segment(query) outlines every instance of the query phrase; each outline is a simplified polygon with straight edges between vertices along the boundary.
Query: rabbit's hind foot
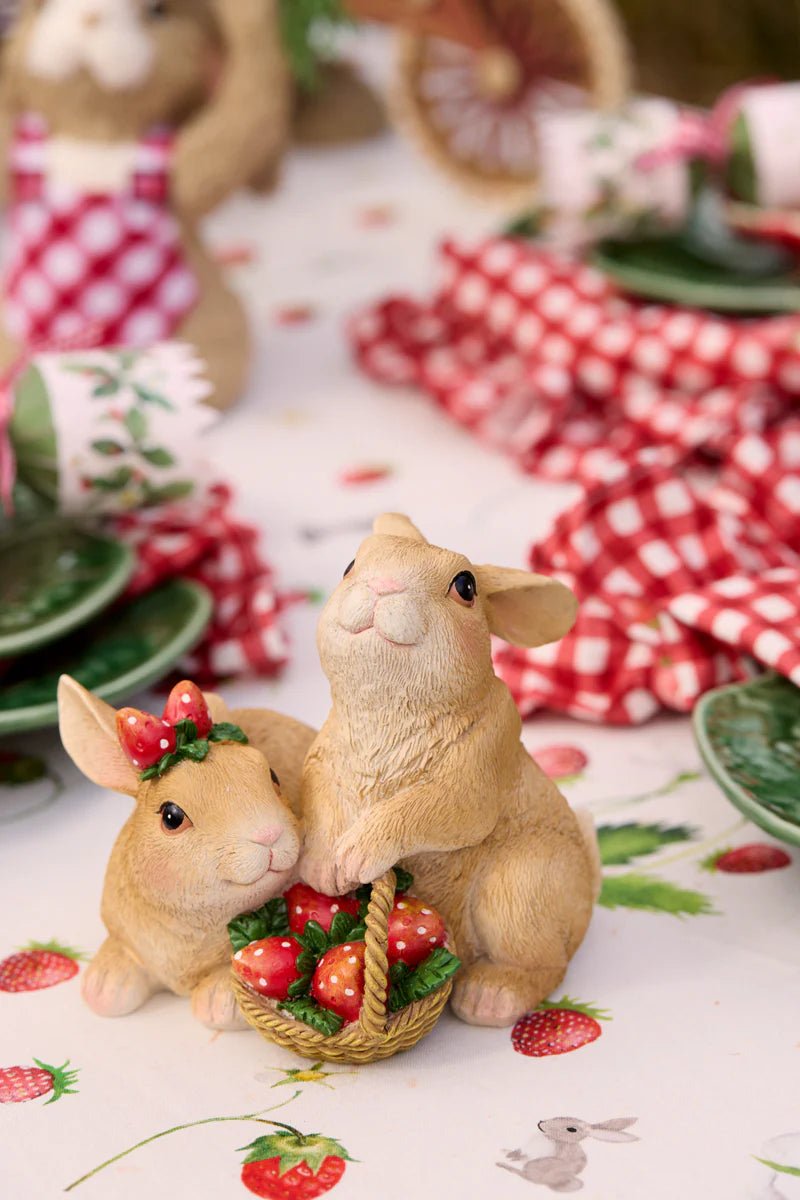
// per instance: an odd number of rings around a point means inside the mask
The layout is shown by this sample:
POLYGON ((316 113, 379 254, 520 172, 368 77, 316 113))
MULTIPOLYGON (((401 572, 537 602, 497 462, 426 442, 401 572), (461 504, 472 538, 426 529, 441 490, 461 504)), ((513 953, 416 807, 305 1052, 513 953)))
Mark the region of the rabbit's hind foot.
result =
POLYGON ((455 981, 452 1003, 453 1010, 461 1020, 474 1025, 497 1027, 511 1026, 522 1016, 533 1008, 558 985, 564 973, 563 968, 558 971, 530 971, 496 964, 486 959, 481 959, 459 972, 455 981))

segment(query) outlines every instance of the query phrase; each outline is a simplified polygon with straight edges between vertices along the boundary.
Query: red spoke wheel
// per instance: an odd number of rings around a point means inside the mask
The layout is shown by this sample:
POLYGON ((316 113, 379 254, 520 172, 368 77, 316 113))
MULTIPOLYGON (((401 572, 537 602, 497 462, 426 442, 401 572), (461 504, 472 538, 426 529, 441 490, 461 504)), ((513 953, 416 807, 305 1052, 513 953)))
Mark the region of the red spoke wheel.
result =
POLYGON ((530 202, 537 178, 537 122, 542 110, 557 105, 590 105, 604 109, 622 103, 628 90, 628 63, 625 39, 610 0, 483 0, 487 26, 496 36, 494 43, 480 49, 425 35, 400 34, 398 76, 393 103, 395 118, 421 145, 427 154, 466 186, 478 189, 514 203, 522 199, 530 202))

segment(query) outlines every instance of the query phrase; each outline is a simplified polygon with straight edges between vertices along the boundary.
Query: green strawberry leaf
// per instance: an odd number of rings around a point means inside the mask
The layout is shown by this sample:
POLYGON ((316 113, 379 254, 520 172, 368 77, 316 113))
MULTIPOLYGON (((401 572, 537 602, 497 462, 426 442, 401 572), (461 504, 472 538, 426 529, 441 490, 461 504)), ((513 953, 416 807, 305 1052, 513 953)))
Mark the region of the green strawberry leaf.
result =
POLYGON ((308 950, 304 950, 297 958, 296 963, 298 970, 304 974, 313 972, 316 966, 317 960, 316 956, 308 950))
POLYGON ((134 384, 133 389, 140 401, 151 404, 169 411, 174 411, 174 405, 170 402, 161 394, 140 384, 134 384))
POLYGON ((688 826, 669 826, 658 823, 654 824, 639 824, 632 821, 624 824, 600 826, 597 831, 601 860, 605 866, 628 865, 633 859, 655 853, 663 847, 672 843, 690 841, 695 835, 696 831, 688 826))
POLYGON ((288 995, 292 999, 307 995, 308 993, 312 977, 312 973, 308 972, 292 982, 288 988, 288 995))
POLYGON ((320 924, 313 920, 308 920, 302 934, 297 935, 297 939, 303 947, 317 957, 323 954, 328 948, 328 936, 320 924))
POLYGON ((141 773, 140 778, 143 782, 156 778, 161 778, 171 768, 181 761, 181 753, 177 752, 164 755, 158 762, 141 773))
POLYGON ((198 736, 197 728, 194 722, 189 719, 183 719, 175 724, 174 728, 176 733, 177 745, 179 749, 188 743, 196 741, 198 736))
POLYGON ((51 1075, 53 1083, 53 1094, 45 1104, 54 1103, 64 1095, 77 1093, 76 1085, 78 1069, 68 1070, 69 1064, 69 1059, 60 1067, 55 1067, 33 1058, 34 1064, 51 1075))
POLYGON ((179 754, 182 759, 187 759, 198 762, 204 761, 208 755, 210 747, 208 740, 202 739, 181 746, 179 754))
POLYGON ((599 901, 601 905, 610 909, 621 907, 645 911, 666 913, 678 916, 689 915, 712 915, 714 911, 711 899, 702 893, 681 888, 665 880, 633 873, 605 876, 599 901))
POLYGON ((755 1160, 776 1172, 800 1177, 800 1168, 787 1165, 780 1164, 771 1160, 765 1159, 754 1155, 755 1160))
POLYGON ((598 1008, 592 1003, 582 1003, 566 995, 556 1001, 544 1000, 537 1006, 537 1010, 566 1010, 580 1013, 595 1020, 602 1021, 612 1020, 610 1012, 598 1008))
POLYGON ((347 1161, 353 1161, 342 1145, 336 1140, 317 1134, 303 1135, 296 1130, 288 1128, 275 1133, 259 1137, 246 1146, 239 1148, 239 1152, 248 1151, 243 1163, 267 1161, 276 1158, 280 1159, 279 1174, 282 1175, 302 1164, 307 1165, 316 1176, 328 1157, 337 1157, 347 1161))
POLYGON ((396 892, 408 892, 413 885, 414 877, 410 872, 399 866, 395 866, 394 870, 396 877, 396 892))
POLYGON ((414 969, 407 973, 390 971, 390 985, 388 1003, 390 1011, 395 1012, 411 1003, 422 999, 442 986, 461 967, 461 961, 443 947, 438 947, 421 963, 414 969))
POLYGON ((248 744, 249 740, 247 736, 239 726, 231 723, 216 723, 212 728, 208 736, 208 740, 215 743, 228 742, 234 742, 240 744, 248 744))
POLYGON ((254 941, 273 936, 286 936, 290 934, 286 901, 284 897, 276 897, 266 903, 259 909, 248 913, 241 914, 228 923, 229 938, 234 951, 242 949, 254 941))
POLYGON ((47 942, 43 942, 33 941, 18 949, 22 951, 40 951, 52 953, 77 961, 88 961, 90 956, 83 951, 76 949, 72 947, 64 946, 54 940, 47 942))
POLYGON ((328 946, 339 945, 349 940, 360 940, 353 937, 351 932, 356 928, 357 922, 355 917, 348 913, 340 910, 333 917, 328 935, 328 946))
POLYGON ((343 1019, 337 1014, 323 1008, 310 996, 280 1002, 278 1007, 326 1036, 331 1036, 339 1031, 343 1023, 343 1019))
POLYGON ((722 849, 714 852, 703 859, 699 865, 701 869, 712 873, 716 872, 718 861, 731 851, 733 847, 727 846, 722 849))

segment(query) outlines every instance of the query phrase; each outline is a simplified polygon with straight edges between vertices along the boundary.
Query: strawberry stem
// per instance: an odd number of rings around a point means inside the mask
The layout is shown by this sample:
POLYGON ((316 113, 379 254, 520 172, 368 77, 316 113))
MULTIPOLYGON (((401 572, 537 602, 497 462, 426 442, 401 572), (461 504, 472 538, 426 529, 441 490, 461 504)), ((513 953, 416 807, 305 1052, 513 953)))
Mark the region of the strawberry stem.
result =
POLYGON ((89 957, 85 952, 71 947, 63 946, 54 939, 48 942, 42 942, 32 941, 26 945, 18 948, 20 952, 33 951, 47 952, 60 955, 75 961, 87 961, 89 957))
POLYGON ((538 1007, 541 1010, 565 1010, 577 1012, 594 1019, 606 1021, 612 1019, 609 1012, 596 1007, 591 1003, 582 1003, 566 995, 557 1001, 543 1000, 538 1007))
POLYGON ((279 1109, 291 1103, 300 1096, 302 1088, 294 1092, 293 1096, 272 1107, 254 1113, 223 1117, 212 1117, 175 1126, 146 1138, 102 1163, 66 1187, 65 1192, 71 1191, 108 1167, 113 1165, 143 1147, 164 1137, 189 1129, 214 1123, 249 1121, 265 1124, 279 1126, 301 1137, 297 1130, 280 1122, 265 1119, 265 1114, 279 1109))
POLYGON ((53 1083, 53 1094, 46 1104, 50 1104, 56 1101, 66 1094, 75 1094, 77 1090, 73 1085, 77 1082, 78 1069, 68 1071, 69 1059, 60 1067, 55 1067, 34 1058, 34 1063, 41 1069, 45 1071, 51 1076, 53 1083))

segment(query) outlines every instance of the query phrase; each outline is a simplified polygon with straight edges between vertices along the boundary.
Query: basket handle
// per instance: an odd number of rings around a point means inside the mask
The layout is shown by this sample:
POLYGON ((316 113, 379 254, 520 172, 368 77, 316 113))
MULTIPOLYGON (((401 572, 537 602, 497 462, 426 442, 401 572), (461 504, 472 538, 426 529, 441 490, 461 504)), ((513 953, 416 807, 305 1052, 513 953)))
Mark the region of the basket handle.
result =
POLYGON ((364 1033, 370 1037, 378 1037, 383 1031, 386 1018, 386 1001, 388 990, 388 971, 389 967, 387 953, 388 931, 388 918, 393 906, 396 886, 396 876, 392 869, 372 884, 372 891, 366 917, 365 989, 359 1024, 364 1033))

